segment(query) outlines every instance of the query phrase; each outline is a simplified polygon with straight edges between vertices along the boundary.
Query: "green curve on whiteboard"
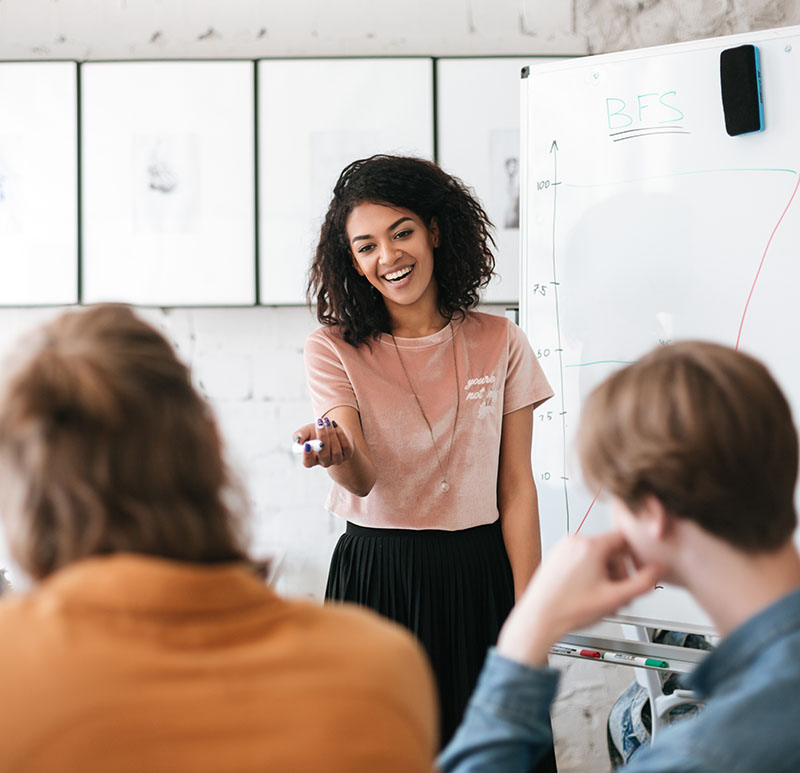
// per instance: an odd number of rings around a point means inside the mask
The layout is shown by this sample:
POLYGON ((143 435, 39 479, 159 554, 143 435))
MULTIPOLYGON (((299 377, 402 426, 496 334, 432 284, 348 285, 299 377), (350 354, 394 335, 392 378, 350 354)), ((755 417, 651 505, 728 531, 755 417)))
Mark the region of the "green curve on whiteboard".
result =
POLYGON ((634 361, 608 360, 603 360, 599 361, 595 361, 585 363, 569 364, 564 367, 570 368, 575 367, 582 367, 594 365, 605 364, 633 364, 634 361))
POLYGON ((573 188, 591 188, 606 187, 614 185, 620 185, 674 177, 705 174, 711 174, 733 172, 772 172, 787 173, 797 175, 797 170, 785 168, 722 168, 716 169, 696 170, 659 175, 608 182, 601 183, 583 184, 563 182, 565 186, 573 188))

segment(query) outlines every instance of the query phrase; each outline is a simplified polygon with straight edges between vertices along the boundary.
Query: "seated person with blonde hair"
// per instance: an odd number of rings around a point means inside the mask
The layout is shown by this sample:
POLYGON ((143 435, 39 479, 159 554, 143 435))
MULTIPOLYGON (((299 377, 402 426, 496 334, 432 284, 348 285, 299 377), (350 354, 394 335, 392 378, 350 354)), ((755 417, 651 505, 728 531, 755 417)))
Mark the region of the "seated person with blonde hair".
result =
POLYGON ((36 333, 6 371, 0 402, 0 494, 5 529, 13 556, 36 582, 30 593, 0 600, 1 771, 44 771, 403 771, 429 770, 438 745, 434 681, 421 649, 403 629, 361 609, 282 600, 267 588, 248 563, 242 533, 242 504, 232 505, 235 487, 222 459, 220 437, 208 406, 193 388, 188 371, 161 335, 124 306, 104 306, 66 313, 36 333))
POLYGON ((496 650, 490 653, 462 725, 439 759, 444 772, 485 771, 504 773, 528 771, 551 743, 548 710, 557 686, 558 673, 546 668, 549 649, 561 636, 609 614, 662 579, 686 588, 706 611, 724 640, 693 673, 692 685, 707 702, 699 714, 667 729, 652 746, 640 749, 624 770, 628 773, 691 773, 703 771, 799 771, 800 765, 800 557, 792 537, 798 522, 793 499, 798 470, 798 440, 788 403, 763 364, 730 348, 710 343, 686 342, 659 349, 613 375, 592 393, 584 408, 578 437, 581 462, 588 483, 610 495, 617 531, 595 538, 567 537, 550 552, 502 629, 496 650), (630 574, 624 569, 628 558, 639 567, 630 574))

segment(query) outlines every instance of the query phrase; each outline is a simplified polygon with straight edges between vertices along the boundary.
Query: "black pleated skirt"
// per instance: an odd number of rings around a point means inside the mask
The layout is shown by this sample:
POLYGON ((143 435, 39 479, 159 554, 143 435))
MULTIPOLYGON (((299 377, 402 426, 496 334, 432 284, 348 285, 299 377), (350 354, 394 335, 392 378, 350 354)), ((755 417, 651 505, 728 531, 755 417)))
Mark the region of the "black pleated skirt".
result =
MULTIPOLYGON (((481 669, 488 647, 495 644, 501 627, 514 602, 513 579, 499 521, 459 531, 365 528, 349 523, 334 551, 325 595, 327 600, 353 602, 369 608, 407 628, 416 635, 428 654, 438 685, 441 716, 441 743, 446 744, 458 726, 481 669)), ((554 765, 539 770, 554 770, 554 765)))

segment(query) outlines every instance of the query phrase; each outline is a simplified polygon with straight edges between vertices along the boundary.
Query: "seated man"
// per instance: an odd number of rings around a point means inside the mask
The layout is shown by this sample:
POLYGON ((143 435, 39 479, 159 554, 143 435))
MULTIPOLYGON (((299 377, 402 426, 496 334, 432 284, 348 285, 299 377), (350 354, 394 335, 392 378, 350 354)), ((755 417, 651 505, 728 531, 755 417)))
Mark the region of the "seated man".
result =
POLYGON ((123 306, 102 306, 64 314, 25 343, 0 396, 0 505, 13 556, 38 584, 26 596, 7 595, 0 603, 1 771, 192 771, 430 771, 437 744, 437 719, 433 676, 419 645, 403 629, 346 604, 332 608, 281 599, 267 587, 247 560, 243 536, 243 503, 223 460, 219 435, 208 407, 192 385, 190 374, 161 335, 123 306))
POLYGON ((547 711, 556 689, 557 673, 546 668, 549 648, 563 635, 606 616, 662 579, 686 588, 709 615, 724 641, 692 674, 692 685, 708 703, 696 717, 668 728, 651 747, 640 750, 624 771, 678 773, 692 771, 800 771, 800 557, 792 538, 797 521, 793 497, 798 468, 798 442, 788 403, 763 364, 741 353, 713 343, 686 342, 659 349, 613 375, 593 392, 584 408, 577 444, 586 481, 610 495, 616 531, 596 538, 566 537, 551 551, 502 629, 496 650, 490 652, 461 728, 439 758, 443 771, 526 771, 551 741, 547 711))

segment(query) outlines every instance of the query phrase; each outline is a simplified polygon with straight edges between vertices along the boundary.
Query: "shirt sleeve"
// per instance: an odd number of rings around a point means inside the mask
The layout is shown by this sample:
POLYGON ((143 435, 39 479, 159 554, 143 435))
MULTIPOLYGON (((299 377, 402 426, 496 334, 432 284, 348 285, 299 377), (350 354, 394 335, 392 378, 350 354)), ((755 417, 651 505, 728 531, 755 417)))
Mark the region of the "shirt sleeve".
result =
POLYGON ((490 649, 476 687, 461 724, 453 738, 440 755, 437 762, 442 773, 474 773, 478 771, 492 771, 496 773, 513 773, 531 770, 552 744, 549 710, 557 688, 558 672, 548 668, 532 668, 509 659, 490 649))
POLYGON ((357 398, 341 356, 336 346, 324 330, 320 329, 311 334, 306 341, 304 349, 304 358, 308 385, 315 416, 321 417, 335 407, 346 406, 359 410, 357 398))
POLYGON ((509 321, 508 326, 508 364, 504 394, 503 415, 507 414, 531 404, 535 408, 553 396, 553 392, 529 342, 524 332, 515 324, 509 321))
POLYGON ((628 764, 619 769, 620 773, 708 773, 708 771, 720 770, 713 759, 709 759, 702 753, 692 757, 683 750, 675 747, 670 744, 662 744, 654 746, 642 747, 637 751, 628 764))

